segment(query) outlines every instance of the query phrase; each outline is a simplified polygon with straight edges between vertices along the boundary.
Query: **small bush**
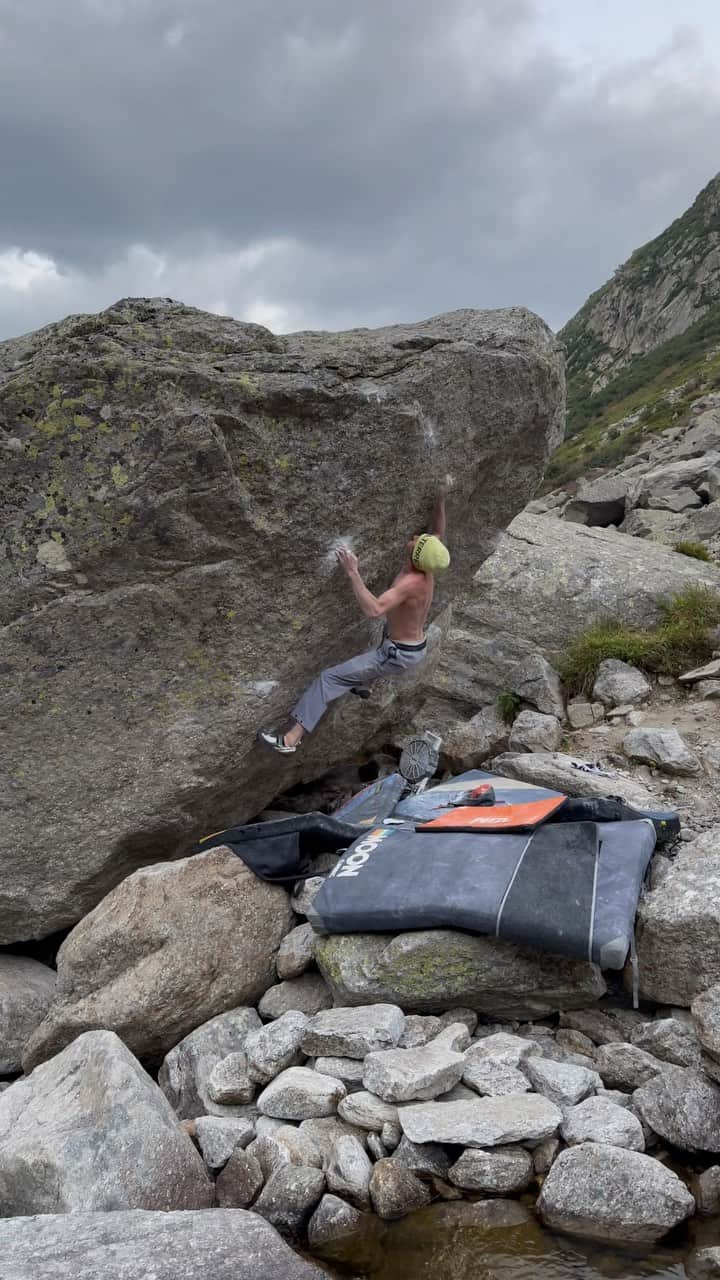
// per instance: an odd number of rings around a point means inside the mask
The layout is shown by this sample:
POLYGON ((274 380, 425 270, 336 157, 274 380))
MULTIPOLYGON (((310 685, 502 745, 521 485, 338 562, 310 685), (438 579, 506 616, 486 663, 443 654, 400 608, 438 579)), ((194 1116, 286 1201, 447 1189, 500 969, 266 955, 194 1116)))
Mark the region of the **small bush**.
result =
POLYGON ((712 557, 708 548, 702 542, 680 541, 674 545, 674 549, 677 553, 706 562, 712 561, 712 557))
POLYGON ((498 695, 497 702, 497 711, 506 723, 512 724, 518 713, 522 700, 516 693, 509 691, 503 691, 498 695))
POLYGON ((607 658, 621 659, 652 673, 677 676, 690 667, 700 665, 711 657, 714 645, 709 635, 710 628, 720 625, 720 595, 706 588, 694 587, 659 604, 660 619, 654 627, 643 629, 630 627, 618 618, 601 619, 572 641, 561 658, 558 670, 570 693, 590 692, 600 663, 607 658))

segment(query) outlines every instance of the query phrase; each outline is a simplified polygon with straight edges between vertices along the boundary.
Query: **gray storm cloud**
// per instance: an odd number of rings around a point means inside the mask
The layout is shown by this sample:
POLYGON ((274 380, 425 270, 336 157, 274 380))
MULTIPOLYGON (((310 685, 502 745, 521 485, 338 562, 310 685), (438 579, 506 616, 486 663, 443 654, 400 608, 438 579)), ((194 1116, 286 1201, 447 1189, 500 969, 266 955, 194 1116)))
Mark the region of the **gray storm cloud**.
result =
POLYGON ((334 327, 415 318, 454 307, 527 304, 559 325, 629 251, 680 212, 717 167, 715 145, 720 126, 720 83, 693 33, 589 80, 551 47, 533 0, 366 0, 360 5, 327 0, 64 0, 0 0, 0 338, 128 294, 163 294, 286 329, 308 325, 334 327))

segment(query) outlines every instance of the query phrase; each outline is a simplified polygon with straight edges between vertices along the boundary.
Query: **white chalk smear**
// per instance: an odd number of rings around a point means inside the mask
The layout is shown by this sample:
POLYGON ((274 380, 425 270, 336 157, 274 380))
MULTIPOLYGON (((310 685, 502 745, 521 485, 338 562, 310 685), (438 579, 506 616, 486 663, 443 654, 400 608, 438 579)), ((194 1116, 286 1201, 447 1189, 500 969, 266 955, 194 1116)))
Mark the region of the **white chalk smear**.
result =
POLYGON ((338 565, 337 555, 338 550, 343 547, 347 547, 350 551, 354 550, 352 535, 346 535, 337 538, 332 541, 326 554, 321 561, 321 572, 325 575, 329 575, 338 565))

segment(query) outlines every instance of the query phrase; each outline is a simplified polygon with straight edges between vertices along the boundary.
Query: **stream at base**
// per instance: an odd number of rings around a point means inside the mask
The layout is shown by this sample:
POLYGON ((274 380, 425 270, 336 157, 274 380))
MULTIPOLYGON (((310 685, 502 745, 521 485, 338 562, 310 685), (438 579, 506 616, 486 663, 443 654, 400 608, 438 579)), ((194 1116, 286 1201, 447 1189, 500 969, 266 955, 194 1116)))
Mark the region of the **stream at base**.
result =
POLYGON ((622 1250, 602 1244, 557 1235, 542 1228, 532 1213, 518 1202, 484 1201, 477 1204, 438 1204, 395 1223, 384 1224, 371 1218, 362 1232, 329 1248, 322 1258, 335 1276, 350 1280, 521 1280, 686 1280, 685 1260, 691 1248, 720 1245, 720 1223, 694 1221, 690 1232, 666 1244, 622 1250))

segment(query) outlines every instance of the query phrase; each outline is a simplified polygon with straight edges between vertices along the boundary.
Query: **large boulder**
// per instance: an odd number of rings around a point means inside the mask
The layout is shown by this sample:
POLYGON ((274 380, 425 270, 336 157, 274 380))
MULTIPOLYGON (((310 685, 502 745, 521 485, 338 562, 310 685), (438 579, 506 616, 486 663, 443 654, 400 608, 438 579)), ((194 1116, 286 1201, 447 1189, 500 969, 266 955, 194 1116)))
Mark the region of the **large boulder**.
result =
POLYGON ((539 647, 546 655, 562 650, 573 637, 585 630, 594 619, 615 615, 629 625, 651 625, 659 619, 659 601, 693 586, 707 586, 720 591, 720 568, 675 553, 669 548, 616 532, 570 524, 547 516, 524 513, 517 517, 500 539, 496 550, 476 574, 471 592, 463 598, 461 610, 453 610, 453 631, 460 611, 463 628, 486 634, 509 631, 539 647))
POLYGON ((45 1016, 55 994, 56 976, 54 971, 30 957, 0 954, 0 1075, 20 1072, 23 1048, 29 1037, 45 1016))
POLYGON ((588 771, 583 761, 563 753, 545 751, 534 753, 505 753, 491 760, 491 767, 495 773, 542 787, 553 789, 573 797, 602 797, 610 794, 621 797, 628 804, 643 807, 652 807, 652 799, 644 787, 633 779, 615 771, 602 770, 598 772, 588 771))
POLYGON ((223 1011, 255 1002, 273 981, 275 953, 292 920, 286 890, 258 879, 226 846, 220 846, 200 855, 139 870, 116 887, 71 933, 58 951, 58 995, 46 1018, 28 1042, 24 1059, 26 1071, 53 1054, 85 1030, 101 1027, 113 1029, 139 1057, 159 1058, 199 1025, 223 1011))
POLYGON ((633 1105, 644 1122, 665 1141, 684 1151, 720 1154, 720 1088, 701 1072, 682 1068, 670 1067, 664 1072, 656 1076, 636 1090, 633 1096, 633 1105))
POLYGON ((640 899, 637 927, 640 991, 644 998, 669 1005, 689 1007, 696 996, 720 981, 720 827, 713 827, 690 843, 682 845, 678 856, 671 861, 666 874, 657 886, 640 899))
POLYGON ((372 630, 361 618, 334 552, 339 539, 351 540, 371 591, 384 587, 405 556, 408 536, 426 523, 437 479, 449 472, 457 481, 448 506, 453 563, 437 603, 449 602, 463 590, 502 530, 531 495, 563 430, 563 378, 561 349, 545 323, 521 308, 493 312, 459 311, 417 324, 346 332, 284 335, 161 299, 136 299, 0 344, 0 438, 7 443, 0 480, 0 625, 4 627, 0 718, 14 726, 3 745, 4 860, 0 944, 47 934, 74 923, 135 868, 183 853, 204 833, 253 816, 283 787, 318 774, 392 720, 392 699, 380 691, 368 706, 351 698, 335 709, 303 752, 282 762, 256 745, 257 730, 284 717, 317 669, 367 646, 372 630))
POLYGON ((18 1220, 0 1220, 0 1255, 7 1280, 132 1280, 204 1280, 211 1274, 213 1280, 324 1280, 325 1272, 299 1257, 281 1238, 274 1228, 256 1214, 233 1209, 200 1212, 162 1212, 122 1211, 103 1213, 55 1213, 18 1220))
POLYGON ((694 1209, 694 1199, 677 1175, 652 1158, 636 1151, 590 1142, 563 1151, 554 1163, 543 1185, 538 1204, 538 1211, 543 1222, 554 1230, 610 1243, 653 1244, 691 1215, 694 1209))
POLYGON ((414 1011, 440 1012, 461 1004, 494 1019, 539 1018, 562 1009, 579 1008, 602 997, 606 988, 599 968, 587 962, 556 956, 497 939, 446 930, 427 930, 395 935, 375 934, 338 935, 319 939, 316 948, 316 959, 339 1004, 354 1006, 386 1001, 414 1011))
POLYGON ((19 1080, 0 1095, 0 1203, 4 1217, 61 1212, 70 1213, 127 1209, 204 1209, 213 1203, 213 1187, 199 1153, 180 1125, 167 1099, 115 1033, 95 1030, 82 1036, 50 1062, 40 1066, 28 1077, 19 1080))

